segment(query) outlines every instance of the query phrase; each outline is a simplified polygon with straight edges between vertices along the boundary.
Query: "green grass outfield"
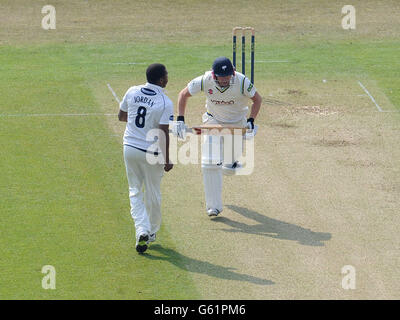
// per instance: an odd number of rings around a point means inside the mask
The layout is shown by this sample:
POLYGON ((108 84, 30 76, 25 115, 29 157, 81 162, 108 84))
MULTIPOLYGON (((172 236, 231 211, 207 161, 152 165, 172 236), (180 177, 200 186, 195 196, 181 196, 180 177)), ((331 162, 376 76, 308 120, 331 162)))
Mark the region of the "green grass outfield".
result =
MULTIPOLYGON (((210 68, 213 58, 220 55, 231 56, 230 25, 222 31, 226 41, 216 44, 204 38, 197 44, 190 41, 139 41, 135 43, 113 43, 99 42, 63 44, 59 41, 39 43, 10 43, 0 46, 0 220, 1 229, 0 299, 193 299, 204 298, 206 294, 198 289, 190 274, 194 272, 210 273, 216 277, 223 276, 224 270, 205 263, 201 266, 204 270, 188 270, 187 265, 196 262, 179 253, 174 235, 164 226, 180 222, 185 211, 174 206, 189 199, 202 200, 202 194, 168 192, 179 180, 173 176, 174 170, 163 178, 163 211, 165 223, 160 232, 160 244, 154 246, 151 257, 138 256, 134 248, 134 227, 129 212, 128 188, 123 163, 121 142, 110 127, 110 116, 59 116, 55 114, 100 113, 116 113, 118 108, 106 86, 109 82, 121 97, 130 85, 144 82, 144 71, 148 63, 159 61, 166 64, 169 72, 168 92, 175 104, 179 90, 191 79, 210 68), (41 267, 52 264, 57 270, 57 290, 43 290, 41 267), (130 65, 117 64, 124 62, 135 62, 144 64, 130 65), (34 114, 49 114, 46 116, 31 116, 34 114)), ((374 81, 395 107, 400 111, 400 58, 399 53, 400 41, 394 37, 387 39, 351 38, 347 36, 296 42, 292 39, 281 41, 260 37, 256 38, 256 60, 287 60, 287 63, 257 63, 256 68, 256 86, 262 94, 267 94, 269 80, 283 80, 295 83, 302 80, 343 79, 343 91, 348 80, 374 81)), ((194 113, 189 115, 194 120, 194 113)))

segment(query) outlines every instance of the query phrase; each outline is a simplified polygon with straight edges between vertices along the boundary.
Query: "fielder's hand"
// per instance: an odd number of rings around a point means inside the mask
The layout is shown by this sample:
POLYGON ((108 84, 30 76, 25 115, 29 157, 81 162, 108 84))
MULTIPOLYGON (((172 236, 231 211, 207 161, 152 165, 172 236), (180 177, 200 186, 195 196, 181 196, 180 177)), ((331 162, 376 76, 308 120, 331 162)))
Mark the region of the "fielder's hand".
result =
POLYGON ((165 164, 164 167, 164 171, 166 172, 170 171, 173 167, 173 164, 171 163, 167 163, 169 164, 165 164))
POLYGON ((183 140, 185 140, 186 136, 186 126, 184 122, 184 117, 182 116, 178 116, 177 119, 177 121, 173 121, 172 124, 172 134, 183 140))

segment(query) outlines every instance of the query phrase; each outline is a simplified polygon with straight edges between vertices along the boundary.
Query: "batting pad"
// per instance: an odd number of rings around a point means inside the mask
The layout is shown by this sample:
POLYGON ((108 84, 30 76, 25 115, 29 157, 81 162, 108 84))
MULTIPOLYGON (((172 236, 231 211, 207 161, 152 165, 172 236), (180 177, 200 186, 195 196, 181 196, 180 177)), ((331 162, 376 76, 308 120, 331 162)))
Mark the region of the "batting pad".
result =
POLYGON ((205 135, 201 138, 203 139, 202 148, 202 165, 216 165, 220 163, 223 159, 223 148, 221 136, 205 135))
POLYGON ((207 165, 203 164, 202 166, 204 189, 205 193, 206 205, 206 209, 216 209, 222 212, 222 185, 223 181, 221 164, 217 165, 207 165))

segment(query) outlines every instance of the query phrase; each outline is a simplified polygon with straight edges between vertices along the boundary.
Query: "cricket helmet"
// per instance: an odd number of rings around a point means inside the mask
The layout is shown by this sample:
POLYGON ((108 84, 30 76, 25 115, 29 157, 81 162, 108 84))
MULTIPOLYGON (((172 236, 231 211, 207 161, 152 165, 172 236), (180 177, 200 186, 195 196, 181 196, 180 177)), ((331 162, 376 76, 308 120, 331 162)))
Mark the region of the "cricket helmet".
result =
POLYGON ((229 76, 234 74, 234 68, 230 60, 226 57, 219 57, 213 62, 212 69, 214 76, 223 77, 229 76))

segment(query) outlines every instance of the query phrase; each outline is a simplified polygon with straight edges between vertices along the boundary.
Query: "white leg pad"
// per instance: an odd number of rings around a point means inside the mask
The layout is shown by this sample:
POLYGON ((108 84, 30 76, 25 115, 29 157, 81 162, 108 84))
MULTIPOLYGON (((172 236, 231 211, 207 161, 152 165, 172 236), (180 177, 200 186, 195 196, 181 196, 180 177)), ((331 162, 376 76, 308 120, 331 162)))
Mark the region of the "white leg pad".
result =
POLYGON ((223 160, 223 145, 222 140, 220 136, 207 135, 203 135, 202 138, 203 139, 202 146, 202 164, 209 165, 216 165, 222 162, 223 160))
POLYGON ((222 203, 222 185, 223 181, 221 164, 217 165, 209 165, 203 164, 202 167, 204 187, 206 203, 206 209, 216 209, 222 211, 223 204, 222 203))

